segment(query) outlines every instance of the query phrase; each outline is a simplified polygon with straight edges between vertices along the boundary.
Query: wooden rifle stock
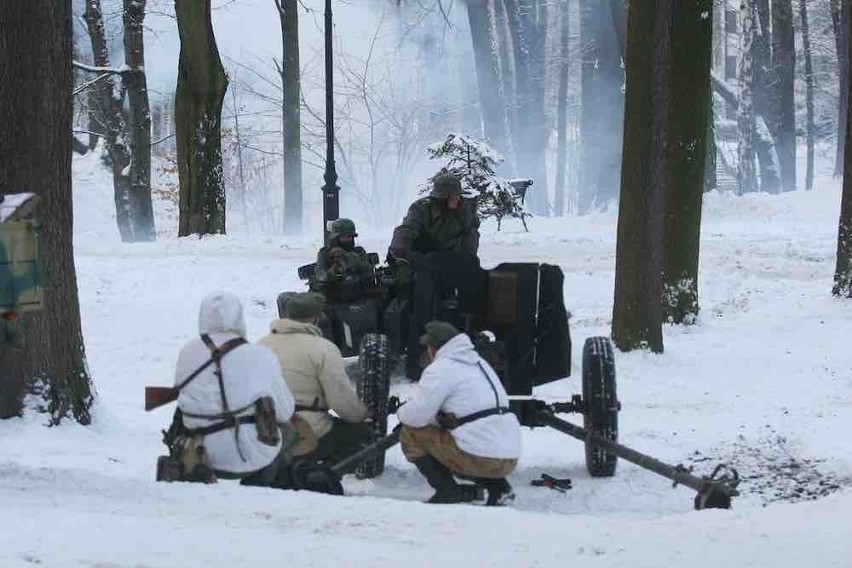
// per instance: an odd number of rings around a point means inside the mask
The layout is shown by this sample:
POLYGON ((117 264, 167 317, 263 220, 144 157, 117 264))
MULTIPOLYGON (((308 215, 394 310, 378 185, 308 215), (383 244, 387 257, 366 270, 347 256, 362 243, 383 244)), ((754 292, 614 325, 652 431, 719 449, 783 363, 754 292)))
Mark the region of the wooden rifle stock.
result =
POLYGON ((174 387, 145 387, 145 410, 149 411, 174 401, 178 398, 179 393, 179 389, 174 387))

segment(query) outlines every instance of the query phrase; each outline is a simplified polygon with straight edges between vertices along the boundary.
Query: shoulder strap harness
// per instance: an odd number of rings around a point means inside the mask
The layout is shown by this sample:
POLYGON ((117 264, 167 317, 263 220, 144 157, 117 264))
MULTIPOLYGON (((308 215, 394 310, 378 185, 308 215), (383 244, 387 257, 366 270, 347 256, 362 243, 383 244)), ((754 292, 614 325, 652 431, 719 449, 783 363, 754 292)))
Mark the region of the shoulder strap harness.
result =
POLYGON ((484 377, 490 386, 495 397, 495 406, 490 408, 472 413, 456 419, 455 428, 463 425, 489 416, 506 414, 512 411, 508 407, 500 405, 498 393, 488 373, 480 361, 476 363, 482 372, 484 377))

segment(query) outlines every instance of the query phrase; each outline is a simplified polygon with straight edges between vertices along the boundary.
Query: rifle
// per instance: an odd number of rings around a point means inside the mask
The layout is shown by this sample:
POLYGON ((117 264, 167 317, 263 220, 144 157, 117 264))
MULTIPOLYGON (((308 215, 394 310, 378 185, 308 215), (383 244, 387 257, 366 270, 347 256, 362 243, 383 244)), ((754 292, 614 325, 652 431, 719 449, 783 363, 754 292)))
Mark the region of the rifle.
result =
POLYGON ((150 411, 174 401, 178 398, 179 393, 179 389, 175 387, 165 387, 149 386, 145 388, 145 410, 150 411))
MULTIPOLYGON (((173 387, 145 387, 145 410, 149 411, 174 401, 178 398, 180 390, 199 375, 202 371, 212 364, 218 362, 227 353, 231 350, 247 342, 243 337, 237 337, 226 342, 219 347, 213 350, 211 358, 204 363, 185 379, 180 383, 173 387)), ((202 338, 207 337, 205 334, 202 338)))

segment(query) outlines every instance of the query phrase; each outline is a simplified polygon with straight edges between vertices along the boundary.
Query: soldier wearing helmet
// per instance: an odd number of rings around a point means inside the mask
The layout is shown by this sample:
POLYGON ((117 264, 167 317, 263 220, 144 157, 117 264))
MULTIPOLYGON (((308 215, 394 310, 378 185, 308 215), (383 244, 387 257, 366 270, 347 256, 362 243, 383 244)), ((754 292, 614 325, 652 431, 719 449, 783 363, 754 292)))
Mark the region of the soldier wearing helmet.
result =
POLYGON ((411 204, 402 224, 395 228, 387 260, 396 266, 397 280, 404 288, 406 279, 410 282, 411 274, 410 262, 415 255, 423 255, 435 252, 458 251, 477 255, 479 243, 479 222, 474 201, 462 197, 462 188, 459 178, 454 174, 444 172, 433 177, 433 187, 429 195, 411 204))
POLYGON ((363 292, 362 277, 370 274, 372 268, 364 248, 354 244, 357 233, 354 222, 347 218, 339 218, 332 223, 328 245, 318 251, 315 284, 316 291, 321 292, 333 300, 337 299, 348 300, 356 299, 363 292))

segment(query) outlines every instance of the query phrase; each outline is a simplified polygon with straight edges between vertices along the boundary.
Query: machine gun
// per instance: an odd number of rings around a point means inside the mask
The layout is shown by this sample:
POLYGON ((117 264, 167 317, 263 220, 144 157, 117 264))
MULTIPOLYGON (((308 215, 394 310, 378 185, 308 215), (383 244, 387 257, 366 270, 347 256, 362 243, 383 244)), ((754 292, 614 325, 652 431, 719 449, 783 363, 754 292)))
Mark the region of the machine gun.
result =
POLYGON ((41 284, 41 268, 39 244, 39 234, 41 226, 35 215, 39 199, 34 193, 4 194, 0 193, 0 343, 12 341, 14 325, 23 313, 37 310, 42 307, 43 296, 41 284))

